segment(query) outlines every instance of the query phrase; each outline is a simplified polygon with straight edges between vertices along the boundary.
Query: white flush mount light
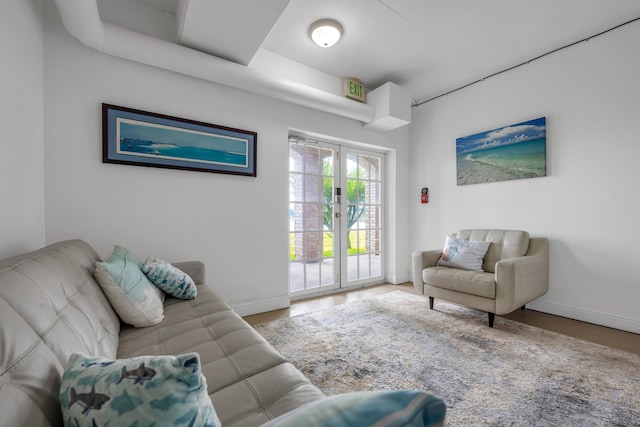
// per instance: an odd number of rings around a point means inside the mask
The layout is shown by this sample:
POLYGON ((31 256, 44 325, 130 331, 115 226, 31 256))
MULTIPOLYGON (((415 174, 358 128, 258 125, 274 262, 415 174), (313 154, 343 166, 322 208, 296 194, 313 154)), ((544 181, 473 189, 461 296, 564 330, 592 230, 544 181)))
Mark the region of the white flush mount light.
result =
POLYGON ((322 19, 314 22, 309 29, 309 35, 311 38, 318 46, 326 48, 334 45, 340 40, 343 30, 342 26, 337 21, 330 19, 322 19))

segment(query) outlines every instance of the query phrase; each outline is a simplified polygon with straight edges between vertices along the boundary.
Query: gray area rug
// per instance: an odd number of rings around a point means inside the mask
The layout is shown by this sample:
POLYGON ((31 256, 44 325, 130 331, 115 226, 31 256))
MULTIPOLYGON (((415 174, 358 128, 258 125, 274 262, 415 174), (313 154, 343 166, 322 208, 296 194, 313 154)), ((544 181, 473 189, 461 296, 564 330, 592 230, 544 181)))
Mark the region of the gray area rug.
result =
POLYGON ((317 386, 330 395, 352 391, 380 389, 416 389, 427 390, 443 398, 447 405, 447 426, 640 426, 640 356, 496 317, 494 329, 488 328, 486 314, 436 300, 435 310, 429 310, 427 298, 398 291, 298 316, 257 325, 256 329, 317 386))

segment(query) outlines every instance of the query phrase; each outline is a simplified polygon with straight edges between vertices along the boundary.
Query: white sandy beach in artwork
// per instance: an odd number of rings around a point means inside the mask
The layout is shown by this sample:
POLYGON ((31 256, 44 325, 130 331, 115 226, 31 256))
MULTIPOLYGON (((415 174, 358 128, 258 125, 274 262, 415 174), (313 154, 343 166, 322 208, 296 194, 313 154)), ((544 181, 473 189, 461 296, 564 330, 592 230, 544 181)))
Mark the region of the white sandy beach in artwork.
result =
POLYGON ((458 139, 456 143, 457 157, 457 184, 462 185, 540 177, 546 176, 546 127, 545 118, 542 118, 458 139))
POLYGON ((529 178, 541 177, 546 175, 545 146, 545 140, 543 139, 470 153, 463 153, 457 157, 457 181, 458 185, 481 183, 529 178))

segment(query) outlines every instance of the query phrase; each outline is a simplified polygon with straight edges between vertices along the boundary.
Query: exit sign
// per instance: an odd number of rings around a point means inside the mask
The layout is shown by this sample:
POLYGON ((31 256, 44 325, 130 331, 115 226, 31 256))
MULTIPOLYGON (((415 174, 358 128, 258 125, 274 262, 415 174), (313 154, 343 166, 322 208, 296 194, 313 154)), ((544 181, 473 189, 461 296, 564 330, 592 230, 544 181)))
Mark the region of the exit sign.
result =
POLYGON ((365 95, 364 88, 362 84, 359 79, 355 78, 348 78, 344 80, 344 93, 345 97, 361 102, 365 102, 365 95))

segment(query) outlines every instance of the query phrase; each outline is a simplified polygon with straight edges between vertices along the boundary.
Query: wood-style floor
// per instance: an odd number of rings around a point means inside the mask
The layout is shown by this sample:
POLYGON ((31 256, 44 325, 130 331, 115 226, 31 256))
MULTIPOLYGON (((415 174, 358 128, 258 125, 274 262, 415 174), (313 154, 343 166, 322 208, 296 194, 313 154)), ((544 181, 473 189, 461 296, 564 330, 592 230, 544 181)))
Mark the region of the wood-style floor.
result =
MULTIPOLYGON (((524 311, 518 310, 502 317, 566 335, 619 349, 640 355, 640 335, 548 314, 528 309, 524 311)), ((244 317, 246 321, 252 325, 302 314, 369 297, 399 290, 410 293, 417 293, 410 282, 399 285, 384 284, 361 289, 342 292, 326 296, 312 298, 293 302, 290 308, 244 317)), ((429 303, 425 297, 425 304, 429 303)))

